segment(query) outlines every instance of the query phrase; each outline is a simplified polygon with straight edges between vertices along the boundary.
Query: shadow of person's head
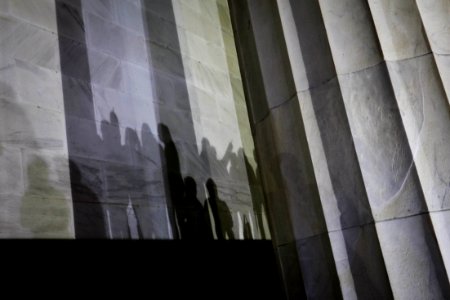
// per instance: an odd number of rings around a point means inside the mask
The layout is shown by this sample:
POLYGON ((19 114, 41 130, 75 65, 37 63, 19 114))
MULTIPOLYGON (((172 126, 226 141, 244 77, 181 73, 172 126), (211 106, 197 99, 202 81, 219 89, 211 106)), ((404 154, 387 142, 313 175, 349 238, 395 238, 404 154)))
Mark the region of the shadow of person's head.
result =
POLYGON ((185 192, 187 198, 195 198, 197 195, 197 186, 196 182, 192 177, 188 176, 184 178, 184 182, 185 192))
POLYGON ((103 144, 104 142, 106 146, 110 147, 114 147, 121 146, 121 137, 118 118, 115 112, 111 110, 110 117, 110 121, 103 120, 101 123, 101 131, 103 139, 103 144))
POLYGON ((137 132, 133 129, 129 128, 126 128, 125 133, 125 144, 131 147, 135 150, 139 149, 141 145, 140 142, 137 132))
POLYGON ((69 166, 70 174, 72 182, 80 182, 82 178, 81 172, 77 165, 74 161, 70 160, 69 161, 69 166))
POLYGON ((206 188, 208 192, 210 198, 217 198, 217 187, 214 181, 210 178, 209 178, 206 183, 206 188))
POLYGON ((160 123, 159 125, 158 123, 158 133, 160 141, 165 144, 172 142, 172 139, 170 131, 168 127, 164 124, 160 123))
POLYGON ((208 151, 208 150, 210 147, 210 143, 208 139, 204 138, 203 137, 201 144, 202 142, 202 150, 207 151, 208 151))

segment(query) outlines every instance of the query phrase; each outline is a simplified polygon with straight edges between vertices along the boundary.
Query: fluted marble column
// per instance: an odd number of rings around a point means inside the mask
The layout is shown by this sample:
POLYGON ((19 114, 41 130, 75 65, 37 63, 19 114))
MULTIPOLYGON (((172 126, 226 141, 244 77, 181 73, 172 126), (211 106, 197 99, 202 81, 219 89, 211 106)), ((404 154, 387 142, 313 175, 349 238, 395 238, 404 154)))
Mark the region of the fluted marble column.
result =
MULTIPOLYGON (((450 124, 444 65, 436 50, 445 48, 445 5, 443 1, 434 1, 440 12, 421 1, 363 1, 357 0, 335 1, 297 1, 279 0, 270 14, 265 3, 231 1, 239 43, 241 64, 244 68, 246 93, 261 163, 271 173, 263 175, 266 194, 271 205, 273 220, 279 220, 282 213, 288 216, 274 226, 275 243, 296 238, 298 225, 307 228, 320 228, 318 232, 327 232, 342 294, 347 299, 365 298, 440 299, 448 297, 449 285, 446 269, 448 237, 447 221, 448 159, 448 135, 450 124), (292 188, 289 178, 295 177, 298 187, 305 183, 311 187, 311 178, 293 175, 308 170, 308 164, 313 168, 308 174, 315 177, 322 215, 316 213, 313 221, 301 212, 308 206, 292 206, 290 196, 301 192, 292 188), (300 161, 299 168, 292 162, 289 167, 276 155, 280 152, 287 152, 293 156, 291 161, 300 161), (282 31, 275 21, 279 15, 275 11, 281 15, 282 31), (280 194, 285 201, 273 201, 280 194), (289 113, 280 114, 288 106, 289 113), (268 155, 264 148, 272 149, 268 155)), ((307 276, 315 272, 302 266, 302 250, 288 257, 293 263, 298 255, 307 295, 311 298, 325 295, 317 292, 307 276)), ((300 278, 291 267, 283 273, 293 281, 300 278)), ((280 251, 282 268, 286 264, 280 251)))
MULTIPOLYGON (((406 0, 393 2, 373 0, 369 3, 388 70, 412 153, 434 229, 446 267, 448 275, 450 270, 450 253, 444 250, 450 247, 449 223, 450 215, 448 211, 450 203, 450 160, 449 156, 450 142, 450 109, 442 82, 446 82, 445 77, 440 74, 435 62, 439 61, 438 54, 432 55, 428 42, 435 43, 439 41, 436 36, 428 35, 422 26, 421 15, 414 0, 406 0)), ((435 10, 440 7, 436 5, 435 10)))
POLYGON ((272 1, 231 1, 239 52, 242 64, 247 97, 266 196, 271 217, 274 243, 278 252, 288 296, 293 299, 299 298, 304 292, 309 299, 333 299, 341 297, 338 278, 317 183, 299 102, 305 95, 297 93, 290 62, 284 39, 283 30, 276 3, 272 1))
POLYGON ((450 104, 450 2, 447 0, 416 0, 417 5, 424 28, 440 74, 449 102, 450 104))
POLYGON ((368 298, 372 297, 386 299, 393 298, 387 275, 371 211, 345 110, 344 103, 319 5, 317 1, 293 1, 279 0, 278 5, 281 16, 302 114, 319 190, 326 220, 343 296, 347 299, 368 298))
POLYGON ((415 164, 387 68, 383 60, 369 7, 366 2, 355 0, 339 1, 319 0, 326 28, 351 129, 368 197, 376 224, 378 235, 394 297, 399 299, 444 298, 448 297, 450 290, 441 255, 428 212, 427 206, 417 172, 415 164))

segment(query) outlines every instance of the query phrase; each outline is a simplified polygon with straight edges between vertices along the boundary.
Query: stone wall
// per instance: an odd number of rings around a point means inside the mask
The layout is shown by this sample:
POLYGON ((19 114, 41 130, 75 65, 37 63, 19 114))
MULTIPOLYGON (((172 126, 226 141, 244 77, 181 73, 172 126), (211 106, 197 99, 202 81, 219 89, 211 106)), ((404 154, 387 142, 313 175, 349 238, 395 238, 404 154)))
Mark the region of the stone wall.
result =
POLYGON ((57 237, 68 238, 74 236, 74 232, 68 163, 68 153, 63 91, 55 9, 53 1, 23 1, 0 1, 0 98, 1 104, 0 115, 0 156, 1 172, 0 189, 1 199, 0 236, 6 238, 53 238, 57 237))
POLYGON ((1 0, 0 5, 1 119, 1 200, 0 235, 5 237, 102 238, 120 239, 125 238, 165 239, 184 238, 181 231, 191 232, 192 228, 182 222, 193 215, 205 215, 204 227, 209 238, 242 239, 266 239, 270 237, 252 139, 228 9, 226 1, 44 0, 1 0))

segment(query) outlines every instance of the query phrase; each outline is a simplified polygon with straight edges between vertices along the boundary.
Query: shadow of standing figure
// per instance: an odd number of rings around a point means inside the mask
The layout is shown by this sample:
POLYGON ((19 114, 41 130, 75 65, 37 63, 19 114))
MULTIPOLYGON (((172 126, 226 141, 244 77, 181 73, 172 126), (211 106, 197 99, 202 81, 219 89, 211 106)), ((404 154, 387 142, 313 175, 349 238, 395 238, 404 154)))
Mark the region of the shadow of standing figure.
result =
POLYGON ((185 191, 185 195, 182 202, 178 203, 175 207, 178 223, 181 235, 181 239, 188 240, 203 240, 207 238, 207 231, 206 222, 202 205, 197 198, 197 186, 195 180, 189 176, 184 179, 185 191))
POLYGON ((249 221, 246 215, 244 213, 243 222, 243 230, 244 240, 253 240, 253 238, 252 229, 249 221))
POLYGON ((215 228, 216 234, 218 240, 225 240, 227 236, 227 239, 234 240, 235 238, 233 230, 233 220, 231 214, 227 204, 223 201, 219 199, 217 191, 217 187, 214 181, 211 178, 207 180, 206 185, 209 197, 205 200, 205 211, 208 211, 208 206, 211 211, 213 218, 209 224, 210 228, 215 228))
POLYGON ((172 138, 169 128, 164 124, 160 123, 158 126, 158 132, 159 138, 163 145, 160 150, 164 158, 163 167, 165 178, 167 178, 166 187, 171 203, 168 203, 169 211, 169 216, 172 227, 172 232, 175 239, 180 237, 180 233, 176 230, 175 221, 173 210, 182 200, 184 196, 184 184, 180 166, 180 162, 177 149, 175 143, 172 138))
MULTIPOLYGON (((259 175, 259 171, 258 166, 254 169, 251 164, 248 157, 244 153, 244 160, 251 191, 252 201, 253 210, 256 217, 257 224, 257 228, 259 228, 260 235, 262 240, 269 238, 264 227, 263 215, 265 215, 267 211, 265 205, 264 195, 258 187, 262 185, 262 183, 259 175)), ((256 153, 254 150, 254 157, 256 157, 256 153)))
POLYGON ((72 195, 75 195, 73 204, 74 214, 74 219, 77 239, 104 239, 108 238, 105 222, 104 212, 97 194, 89 188, 89 185, 83 183, 83 178, 81 172, 76 163, 69 159, 69 164, 70 170, 72 195))

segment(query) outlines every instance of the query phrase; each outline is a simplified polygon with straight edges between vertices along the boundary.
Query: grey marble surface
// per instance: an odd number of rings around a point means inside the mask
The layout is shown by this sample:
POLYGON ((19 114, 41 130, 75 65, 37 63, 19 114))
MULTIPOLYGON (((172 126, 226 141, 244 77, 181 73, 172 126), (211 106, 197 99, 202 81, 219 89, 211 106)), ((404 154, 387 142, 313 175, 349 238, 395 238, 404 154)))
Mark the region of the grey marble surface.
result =
POLYGON ((445 93, 441 84, 439 74, 431 54, 423 57, 397 63, 389 62, 388 67, 408 138, 424 193, 430 211, 447 209, 450 201, 448 193, 450 178, 447 173, 448 151, 450 144, 448 133, 450 129, 450 113, 445 93))
POLYGON ((254 1, 250 1, 248 6, 252 27, 254 34, 255 45, 259 50, 252 55, 256 55, 260 63, 260 71, 263 80, 267 105, 269 108, 273 108, 291 99, 295 93, 295 88, 291 73, 291 68, 288 62, 287 52, 285 44, 281 40, 283 39, 282 24, 276 12, 276 4, 269 1, 263 1, 260 3, 254 1), (272 80, 277 77, 276 81, 272 80))
POLYGON ((377 64, 381 62, 383 58, 380 52, 375 29, 370 14, 368 3, 362 1, 356 0, 332 1, 334 0, 320 0, 319 2, 333 57, 337 73, 342 74, 358 71, 377 64))
POLYGON ((434 235, 432 226, 428 215, 419 216, 421 215, 403 219, 399 219, 386 222, 377 223, 377 229, 379 233, 380 242, 382 246, 389 276, 393 292, 395 298, 404 298, 412 296, 419 298, 426 298, 430 297, 441 299, 447 298, 449 294, 449 287, 446 279, 445 270, 434 235), (422 274, 424 265, 429 270, 425 279, 422 274), (408 274, 407 278, 401 274, 408 274), (415 284, 410 284, 412 280, 415 284))
POLYGON ((450 43, 449 34, 450 34, 449 27, 450 23, 449 18, 449 13, 450 3, 445 0, 433 0, 429 1, 421 0, 417 0, 417 6, 421 15, 425 30, 432 50, 438 54, 450 54, 450 43))
POLYGON ((338 299, 342 297, 333 257, 331 252, 328 233, 315 236, 299 240, 296 243, 297 250, 299 254, 299 258, 306 294, 309 299, 322 299, 326 298, 331 299, 338 299))
POLYGON ((421 16, 415 1, 409 0, 404 0, 393 2, 384 0, 382 1, 368 1, 384 57, 387 61, 404 59, 418 56, 426 54, 431 51, 428 44, 428 39, 422 24, 421 16))
POLYGON ((393 91, 390 85, 389 77, 386 65, 380 65, 360 72, 339 76, 344 101, 363 177, 375 220, 381 220, 416 214, 427 210, 412 154, 409 146, 393 91))

